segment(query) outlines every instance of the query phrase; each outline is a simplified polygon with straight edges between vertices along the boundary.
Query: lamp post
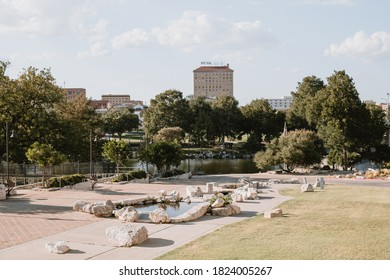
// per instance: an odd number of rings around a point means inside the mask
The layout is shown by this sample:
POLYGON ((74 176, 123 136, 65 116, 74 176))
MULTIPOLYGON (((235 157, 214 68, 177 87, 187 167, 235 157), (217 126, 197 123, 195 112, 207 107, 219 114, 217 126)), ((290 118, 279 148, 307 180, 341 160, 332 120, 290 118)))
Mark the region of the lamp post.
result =
POLYGON ((387 100, 386 115, 386 124, 388 127, 388 146, 390 146, 390 127, 389 112, 389 103, 390 93, 387 93, 387 100))
POLYGON ((93 141, 92 138, 92 129, 90 129, 90 136, 89 134, 90 142, 90 176, 92 179, 93 171, 93 159, 92 150, 93 152, 92 141, 93 141))
POLYGON ((89 137, 90 143, 90 173, 91 189, 94 190, 94 188, 97 182, 97 178, 94 174, 94 170, 93 155, 93 140, 92 129, 90 129, 90 133, 89 137))
POLYGON ((9 134, 9 123, 10 122, 6 121, 6 180, 7 192, 7 196, 9 196, 15 184, 10 179, 10 174, 9 150, 9 140, 10 136, 12 139, 14 136, 14 132, 12 131, 11 137, 9 134))
POLYGON ((9 124, 7 120, 6 123, 6 180, 8 186, 9 178, 9 124))

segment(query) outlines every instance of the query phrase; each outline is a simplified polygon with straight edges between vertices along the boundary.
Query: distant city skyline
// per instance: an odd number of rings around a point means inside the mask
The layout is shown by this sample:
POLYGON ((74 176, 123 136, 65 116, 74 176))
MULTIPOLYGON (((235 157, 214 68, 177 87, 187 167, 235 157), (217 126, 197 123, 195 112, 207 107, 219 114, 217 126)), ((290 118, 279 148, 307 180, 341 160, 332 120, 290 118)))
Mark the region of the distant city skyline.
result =
POLYGON ((354 80, 361 99, 387 103, 390 90, 390 22, 388 18, 390 2, 383 0, 370 1, 362 0, 283 0, 277 1, 255 0, 196 0, 163 0, 100 0, 96 1, 84 0, 0 0, 0 60, 12 62, 6 73, 15 79, 23 69, 32 66, 39 69, 50 68, 58 86, 69 88, 85 88, 88 97, 99 100, 102 94, 113 93, 130 94, 132 98, 149 103, 154 96, 169 89, 178 89, 186 96, 194 95, 193 70, 201 66, 201 62, 229 63, 234 72, 234 95, 242 106, 257 98, 271 99, 289 95, 306 76, 314 75, 324 80, 338 70, 345 70, 354 80))

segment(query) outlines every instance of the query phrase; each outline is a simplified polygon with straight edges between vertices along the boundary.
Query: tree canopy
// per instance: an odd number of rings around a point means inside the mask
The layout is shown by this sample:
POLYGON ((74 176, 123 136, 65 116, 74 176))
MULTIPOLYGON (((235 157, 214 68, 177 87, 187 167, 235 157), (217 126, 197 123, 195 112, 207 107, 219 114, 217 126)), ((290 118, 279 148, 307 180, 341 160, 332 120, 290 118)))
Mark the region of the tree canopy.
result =
POLYGON ((143 125, 145 132, 151 135, 155 135, 160 129, 168 127, 181 127, 184 131, 188 131, 189 127, 189 111, 190 113, 189 105, 187 100, 183 98, 183 93, 179 91, 175 90, 168 90, 164 92, 159 94, 155 98, 151 100, 150 106, 146 109, 143 115, 143 125))
POLYGON ((322 142, 315 132, 306 130, 295 130, 282 135, 278 138, 274 138, 266 147, 267 150, 256 153, 254 160, 258 168, 265 170, 273 166, 279 165, 279 166, 287 171, 291 171, 295 168, 300 167, 306 167, 311 165, 320 163, 324 154, 324 147, 322 142))
POLYGON ((272 139, 280 135, 283 129, 283 125, 284 119, 280 113, 279 113, 270 106, 267 100, 263 99, 255 99, 249 104, 241 107, 241 111, 243 116, 243 121, 241 126, 243 130, 243 132, 249 135, 247 146, 254 151, 260 150, 262 141, 266 141, 268 142, 272 139))
POLYGON ((110 108, 102 117, 102 119, 105 132, 112 134, 117 134, 120 140, 123 133, 131 131, 139 127, 139 120, 138 116, 134 112, 134 108, 110 108))

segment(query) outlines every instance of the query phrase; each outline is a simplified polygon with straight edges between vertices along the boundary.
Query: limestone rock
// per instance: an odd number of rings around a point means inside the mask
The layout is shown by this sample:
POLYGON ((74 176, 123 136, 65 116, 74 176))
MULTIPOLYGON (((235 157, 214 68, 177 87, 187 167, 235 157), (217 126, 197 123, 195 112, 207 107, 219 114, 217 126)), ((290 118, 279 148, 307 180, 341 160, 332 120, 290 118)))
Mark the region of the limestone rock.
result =
POLYGON ((283 214, 281 209, 280 208, 276 208, 278 209, 275 209, 264 212, 264 218, 270 218, 279 217, 283 217, 283 214))
POLYGON ((206 184, 205 193, 210 194, 214 193, 213 192, 213 191, 215 184, 214 182, 211 182, 206 184))
POLYGON ((309 183, 305 184, 304 183, 301 187, 301 192, 314 192, 314 190, 313 186, 309 183))
POLYGON ((167 194, 168 193, 164 190, 160 190, 157 195, 159 197, 165 197, 167 194))
POLYGON ((217 198, 215 202, 210 206, 213 208, 219 208, 224 206, 225 202, 225 200, 224 199, 219 197, 220 198, 217 198))
POLYGON ((187 186, 186 191, 186 195, 190 197, 201 197, 203 196, 203 192, 200 187, 192 186, 187 186))
POLYGON ((129 247, 140 244, 148 239, 148 233, 147 229, 143 226, 135 226, 131 224, 130 224, 120 228, 115 226, 106 229, 105 232, 109 239, 113 241, 118 245, 116 246, 125 247, 129 247))
POLYGON ((58 254, 62 254, 67 253, 70 249, 70 248, 66 243, 65 241, 58 241, 56 242, 48 242, 45 244, 46 250, 47 248, 49 252, 58 254))
POLYGON ((166 196, 165 197, 165 201, 173 203, 178 202, 180 202, 182 199, 182 197, 181 197, 179 192, 176 190, 175 190, 171 192, 166 196))
POLYGON ((127 206, 115 212, 115 217, 120 220, 122 221, 131 222, 136 222, 139 216, 139 214, 135 207, 129 206, 127 206))
POLYGON ((87 203, 87 204, 83 206, 81 211, 87 213, 92 214, 92 208, 93 204, 91 203, 87 203))
POLYGON ((154 223, 169 223, 171 220, 167 212, 162 208, 157 208, 156 210, 152 211, 149 215, 150 220, 154 223))
POLYGON ((111 200, 106 200, 108 201, 98 202, 94 203, 92 206, 92 214, 93 214, 98 217, 111 217, 113 214, 113 210, 115 209, 115 205, 113 204, 111 200))
POLYGON ((83 211, 83 207, 89 203, 81 200, 79 200, 77 201, 73 204, 73 210, 76 211, 83 211))
POLYGON ((212 212, 212 215, 219 216, 228 216, 237 215, 240 213, 240 209, 238 206, 234 205, 229 205, 225 207, 216 208, 212 208, 211 210, 212 212))
POLYGON ((205 215, 207 212, 209 208, 209 203, 207 202, 205 203, 200 203, 200 204, 193 207, 184 213, 176 217, 172 217, 171 219, 171 223, 175 223, 186 222, 194 220, 199 218, 205 215))
POLYGON ((232 196, 233 202, 242 202, 244 201, 243 196, 241 193, 234 193, 232 196))
MULTIPOLYGON (((317 177, 315 184, 314 183, 314 188, 320 187, 318 188, 324 189, 325 183, 324 178, 322 177, 318 178, 317 177)), ((357 178, 360 176, 355 177, 357 178)), ((362 178, 364 178, 363 176, 362 178)))
POLYGON ((253 188, 251 188, 251 187, 247 189, 247 198, 251 200, 253 200, 257 198, 257 189, 253 188))

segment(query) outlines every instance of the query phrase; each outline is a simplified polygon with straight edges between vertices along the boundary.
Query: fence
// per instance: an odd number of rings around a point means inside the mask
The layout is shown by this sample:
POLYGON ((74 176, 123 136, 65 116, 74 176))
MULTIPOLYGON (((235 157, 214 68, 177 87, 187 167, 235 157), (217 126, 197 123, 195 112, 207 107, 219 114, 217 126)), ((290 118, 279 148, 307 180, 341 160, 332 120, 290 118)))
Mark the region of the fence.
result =
MULTIPOLYGON (((106 177, 110 174, 115 174, 116 172, 115 164, 110 162, 96 162, 91 166, 89 162, 85 163, 75 162, 70 162, 59 165, 50 167, 46 171, 46 177, 55 177, 64 175, 79 174, 89 175, 92 168, 92 173, 101 175, 98 177, 106 177)), ((33 164, 18 164, 10 163, 9 168, 9 173, 10 179, 16 183, 16 185, 34 184, 42 182, 43 169, 44 168, 33 164)), ((3 184, 6 180, 7 168, 7 164, 3 161, 0 166, 1 177, 0 180, 3 184)), ((121 169, 120 172, 127 172, 128 170, 121 169)))

